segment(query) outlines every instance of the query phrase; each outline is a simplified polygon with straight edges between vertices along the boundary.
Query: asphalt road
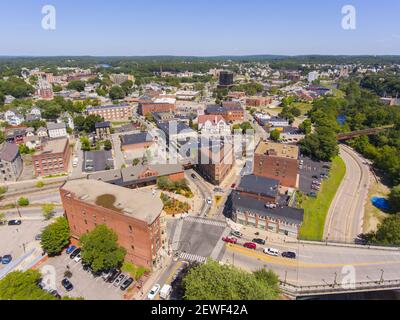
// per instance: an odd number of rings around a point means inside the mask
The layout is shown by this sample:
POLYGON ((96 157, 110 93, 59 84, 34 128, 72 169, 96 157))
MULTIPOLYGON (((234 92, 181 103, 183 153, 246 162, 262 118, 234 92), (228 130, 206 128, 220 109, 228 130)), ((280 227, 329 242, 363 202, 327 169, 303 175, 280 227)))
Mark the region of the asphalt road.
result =
POLYGON ((354 242, 358 235, 362 234, 362 226, 364 214, 364 208, 366 199, 368 194, 369 184, 369 166, 363 163, 367 161, 350 148, 346 146, 340 146, 340 154, 346 165, 346 174, 342 183, 338 190, 336 195, 333 201, 326 220, 324 235, 324 239, 335 242, 343 242, 350 243, 354 242))

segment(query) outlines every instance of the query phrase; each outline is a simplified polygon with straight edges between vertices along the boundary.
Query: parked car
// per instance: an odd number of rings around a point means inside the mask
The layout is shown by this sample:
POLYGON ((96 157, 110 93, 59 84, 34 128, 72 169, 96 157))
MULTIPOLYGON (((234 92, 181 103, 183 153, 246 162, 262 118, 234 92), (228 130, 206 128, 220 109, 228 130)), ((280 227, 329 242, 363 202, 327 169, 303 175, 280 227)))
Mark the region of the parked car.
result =
POLYGON ((289 252, 284 252, 282 253, 282 257, 292 259, 296 259, 296 253, 294 252, 287 251, 289 252))
POLYGON ((8 220, 8 225, 11 226, 18 226, 22 224, 22 221, 20 220, 10 220, 9 222, 8 220))
POLYGON ((255 244, 265 245, 266 241, 262 239, 256 238, 257 239, 253 239, 252 242, 257 243, 255 244))
POLYGON ((235 237, 240 238, 242 237, 242 234, 238 231, 233 231, 232 230, 231 235, 235 237))
POLYGON ((79 255, 81 251, 81 248, 77 248, 77 250, 76 248, 70 256, 71 259, 75 259, 75 257, 79 255))
POLYGON ((234 189, 236 188, 236 183, 235 183, 231 185, 231 188, 234 189))
POLYGON ((319 177, 317 175, 313 175, 312 178, 314 179, 318 179, 319 177))
POLYGON ((114 269, 112 269, 107 272, 103 272, 102 275, 102 279, 105 281, 107 281, 110 276, 111 276, 114 269))
POLYGON ((191 176, 193 179, 197 179, 197 176, 195 174, 191 174, 191 176))
POLYGON ((160 286, 161 285, 157 284, 154 286, 153 287, 148 294, 147 298, 150 300, 154 300, 154 299, 160 290, 160 286))
POLYGON ((0 256, 0 263, 2 263, 2 256, 0 256))
POLYGON ((124 291, 130 287, 134 281, 134 279, 132 278, 128 278, 128 279, 124 281, 122 285, 120 287, 121 290, 124 291))
POLYGON ((321 182, 317 180, 314 180, 313 183, 315 185, 321 186, 321 182))
POLYGON ((251 242, 246 242, 248 243, 244 243, 243 246, 244 247, 249 249, 256 250, 257 246, 255 243, 251 242))
POLYGON ((73 246, 68 247, 66 251, 67 254, 71 254, 77 247, 75 245, 71 245, 73 246))
POLYGON ((10 255, 6 255, 2 257, 1 262, 3 265, 7 265, 7 264, 11 263, 12 259, 12 256, 10 255))
POLYGON ((237 244, 235 243, 237 243, 237 239, 235 238, 227 237, 223 237, 222 240, 223 241, 227 243, 237 244))
POLYGON ((77 264, 78 263, 82 260, 82 257, 80 253, 74 258, 74 260, 77 264))
POLYGON ((308 196, 313 198, 317 198, 317 193, 315 192, 311 192, 307 194, 309 195, 308 196))
POLYGON ((41 241, 42 237, 42 236, 43 235, 39 234, 35 236, 35 240, 37 241, 41 241))
POLYGON ((118 270, 114 270, 110 276, 107 281, 109 283, 113 283, 121 273, 122 272, 118 270))
POLYGON ((271 256, 279 256, 279 250, 272 248, 267 248, 263 250, 264 253, 271 256))
POLYGON ((207 204, 210 205, 212 204, 212 201, 211 197, 208 197, 207 200, 207 204))
POLYGON ((126 277, 125 275, 121 273, 115 280, 113 284, 116 287, 120 286, 123 281, 124 281, 126 277))
POLYGON ((70 291, 72 291, 74 287, 73 286, 71 282, 66 278, 64 278, 61 283, 62 283, 62 285, 65 289, 65 290, 69 292, 70 291))
POLYGON ((55 290, 51 290, 48 292, 56 298, 60 300, 62 298, 60 294, 55 290))
POLYGON ((83 270, 88 272, 92 272, 92 269, 90 265, 88 264, 83 264, 83 270))

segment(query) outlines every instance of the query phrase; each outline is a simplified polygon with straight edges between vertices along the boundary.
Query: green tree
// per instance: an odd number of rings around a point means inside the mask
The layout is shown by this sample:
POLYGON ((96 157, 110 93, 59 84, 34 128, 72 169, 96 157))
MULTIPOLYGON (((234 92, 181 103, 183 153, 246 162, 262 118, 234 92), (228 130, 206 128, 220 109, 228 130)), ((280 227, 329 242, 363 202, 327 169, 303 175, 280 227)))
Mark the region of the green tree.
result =
POLYGON ((68 222, 65 218, 61 217, 57 218, 55 222, 46 227, 42 234, 41 244, 43 249, 48 255, 52 256, 59 255, 65 247, 69 244, 70 240, 70 230, 68 222))
POLYGON ((42 210, 43 216, 44 216, 46 220, 50 220, 54 215, 55 211, 54 212, 55 208, 54 204, 45 204, 42 206, 42 210))
POLYGON ((391 245, 400 246, 400 215, 398 214, 389 217, 384 220, 382 224, 378 226, 377 232, 372 234, 368 235, 369 239, 374 243, 384 245, 391 245))
POLYGON ((91 149, 91 147, 89 139, 86 137, 81 137, 80 141, 81 143, 81 150, 84 151, 90 151, 91 149))
POLYGON ((17 202, 19 206, 24 207, 29 206, 30 202, 28 201, 30 200, 24 197, 20 197, 17 202))
POLYGON ((400 184, 392 189, 390 194, 389 197, 389 202, 391 209, 395 212, 400 213, 400 184))
POLYGON ((119 86, 113 86, 110 90, 109 95, 112 100, 119 100, 125 98, 126 94, 123 88, 119 86))
POLYGON ((5 213, 0 213, 0 225, 4 224, 6 221, 6 217, 5 213))
POLYGON ((307 135, 311 133, 312 131, 312 123, 310 119, 308 119, 304 120, 299 126, 299 129, 305 134, 307 135))
POLYGON ((98 225, 94 230, 82 236, 80 240, 82 248, 82 257, 83 261, 91 266, 95 272, 121 266, 124 260, 127 251, 122 247, 118 245, 118 238, 115 232, 104 225, 98 225))
POLYGON ((270 134, 270 137, 272 141, 279 141, 280 139, 280 131, 277 129, 273 130, 270 134))
POLYGON ((29 270, 25 272, 19 271, 15 271, 10 273, 4 278, 0 282, 0 300, 56 300, 56 298, 49 293, 41 289, 38 285, 39 281, 42 276, 38 270, 29 270))
POLYGON ((205 264, 192 268, 183 280, 183 285, 185 293, 184 296, 186 300, 261 300, 275 300, 279 298, 279 290, 276 282, 276 278, 270 276, 270 274, 263 271, 255 273, 249 273, 230 266, 221 266, 218 262, 210 260, 205 264))
POLYGON ((78 80, 74 80, 68 83, 67 89, 71 90, 75 90, 79 92, 83 92, 85 88, 85 82, 78 80))
POLYGON ((105 142, 104 140, 104 149, 108 151, 112 149, 112 144, 110 140, 106 140, 105 142))

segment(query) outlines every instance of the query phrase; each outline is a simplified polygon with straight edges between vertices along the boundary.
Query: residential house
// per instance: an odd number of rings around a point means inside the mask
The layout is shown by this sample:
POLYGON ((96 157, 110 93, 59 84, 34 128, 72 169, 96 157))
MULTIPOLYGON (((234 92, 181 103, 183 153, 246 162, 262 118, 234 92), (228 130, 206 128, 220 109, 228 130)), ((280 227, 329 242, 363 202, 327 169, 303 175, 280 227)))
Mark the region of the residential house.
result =
POLYGON ((48 136, 53 139, 59 138, 66 137, 68 136, 67 132, 66 125, 63 121, 62 123, 47 123, 47 126, 48 136))

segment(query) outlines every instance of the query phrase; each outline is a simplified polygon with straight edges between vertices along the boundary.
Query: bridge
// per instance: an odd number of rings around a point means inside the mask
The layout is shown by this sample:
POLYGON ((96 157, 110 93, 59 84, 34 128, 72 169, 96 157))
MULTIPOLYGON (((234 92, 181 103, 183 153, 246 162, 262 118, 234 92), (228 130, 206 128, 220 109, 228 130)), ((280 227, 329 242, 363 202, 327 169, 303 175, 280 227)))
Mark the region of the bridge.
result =
POLYGON ((390 129, 394 127, 394 125, 388 125, 386 126, 385 126, 374 128, 365 129, 346 133, 342 133, 338 135, 337 140, 340 141, 344 141, 353 139, 358 137, 368 135, 366 136, 376 135, 385 130, 390 129))

